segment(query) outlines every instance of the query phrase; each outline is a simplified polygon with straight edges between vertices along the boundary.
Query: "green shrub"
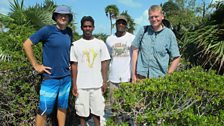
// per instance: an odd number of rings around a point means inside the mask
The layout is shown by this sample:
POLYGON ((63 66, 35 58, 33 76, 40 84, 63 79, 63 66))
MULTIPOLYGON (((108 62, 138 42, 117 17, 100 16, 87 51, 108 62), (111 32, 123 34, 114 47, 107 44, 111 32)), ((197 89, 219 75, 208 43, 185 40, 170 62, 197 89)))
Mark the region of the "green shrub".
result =
POLYGON ((215 72, 211 71, 206 72, 201 68, 196 67, 191 69, 180 72, 176 72, 171 75, 167 76, 163 78, 153 79, 147 79, 140 81, 136 84, 129 83, 125 83, 121 84, 121 88, 114 93, 115 102, 113 105, 114 114, 117 116, 129 116, 138 125, 204 125, 224 125, 224 76, 216 75, 215 72))
MULTIPOLYGON (((34 29, 25 25, 20 25, 22 26, 17 26, 11 27, 9 31, 4 33, 0 33, 0 72, 0 123, 2 126, 15 125, 34 125, 35 118, 37 105, 38 101, 38 96, 34 88, 34 84, 39 84, 38 79, 39 77, 32 75, 32 68, 25 56, 22 45, 23 41, 34 32, 34 29)), ((39 55, 34 55, 39 59, 41 58, 39 54, 38 49, 40 50, 41 45, 40 45, 34 49, 34 53, 39 55)))

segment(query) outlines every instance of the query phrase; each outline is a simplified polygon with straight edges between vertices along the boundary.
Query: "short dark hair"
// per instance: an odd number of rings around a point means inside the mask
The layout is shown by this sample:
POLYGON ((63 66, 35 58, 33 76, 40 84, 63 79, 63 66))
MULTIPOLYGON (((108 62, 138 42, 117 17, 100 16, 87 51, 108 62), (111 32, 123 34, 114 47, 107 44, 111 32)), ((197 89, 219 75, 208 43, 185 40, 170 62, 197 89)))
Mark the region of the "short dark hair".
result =
POLYGON ((94 27, 94 19, 90 16, 84 16, 83 18, 82 16, 81 23, 81 27, 82 27, 85 21, 90 21, 94 27))

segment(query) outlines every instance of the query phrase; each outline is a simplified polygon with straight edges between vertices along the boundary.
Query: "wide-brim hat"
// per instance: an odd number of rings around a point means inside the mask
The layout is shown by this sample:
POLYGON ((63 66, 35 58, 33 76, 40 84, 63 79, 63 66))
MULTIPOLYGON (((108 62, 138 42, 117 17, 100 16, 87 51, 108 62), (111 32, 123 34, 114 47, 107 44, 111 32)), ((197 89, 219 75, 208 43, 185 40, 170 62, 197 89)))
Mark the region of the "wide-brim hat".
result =
POLYGON ((69 21, 70 23, 73 19, 73 16, 71 10, 68 6, 62 5, 58 6, 57 6, 53 13, 52 18, 55 22, 56 20, 56 15, 59 14, 65 14, 69 16, 69 21))

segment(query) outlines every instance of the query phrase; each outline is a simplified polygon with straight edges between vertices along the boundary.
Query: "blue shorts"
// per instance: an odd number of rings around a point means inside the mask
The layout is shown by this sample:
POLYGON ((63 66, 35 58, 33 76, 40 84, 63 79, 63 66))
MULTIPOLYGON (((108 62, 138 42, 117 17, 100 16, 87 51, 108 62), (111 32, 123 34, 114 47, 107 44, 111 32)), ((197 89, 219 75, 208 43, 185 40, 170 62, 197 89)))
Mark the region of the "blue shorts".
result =
POLYGON ((68 107, 68 101, 71 85, 71 78, 70 76, 66 76, 66 77, 58 79, 49 79, 43 80, 41 85, 40 92, 40 97, 39 102, 40 100, 38 114, 42 115, 47 114, 45 115, 50 115, 52 112, 54 108, 55 103, 56 103, 58 108, 63 109, 67 109, 68 107), (57 102, 56 100, 57 98, 57 102))

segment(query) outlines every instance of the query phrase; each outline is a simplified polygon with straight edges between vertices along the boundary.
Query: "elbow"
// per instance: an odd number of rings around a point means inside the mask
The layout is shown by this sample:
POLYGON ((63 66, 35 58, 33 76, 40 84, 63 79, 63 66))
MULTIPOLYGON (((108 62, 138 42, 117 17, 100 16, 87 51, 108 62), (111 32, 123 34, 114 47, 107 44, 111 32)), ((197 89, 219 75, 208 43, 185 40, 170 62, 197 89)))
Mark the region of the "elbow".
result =
POLYGON ((181 59, 181 57, 179 56, 175 57, 174 56, 173 61, 180 61, 181 59))
POLYGON ((30 47, 32 46, 32 41, 29 39, 28 39, 24 41, 23 44, 23 49, 27 49, 25 48, 30 47))

